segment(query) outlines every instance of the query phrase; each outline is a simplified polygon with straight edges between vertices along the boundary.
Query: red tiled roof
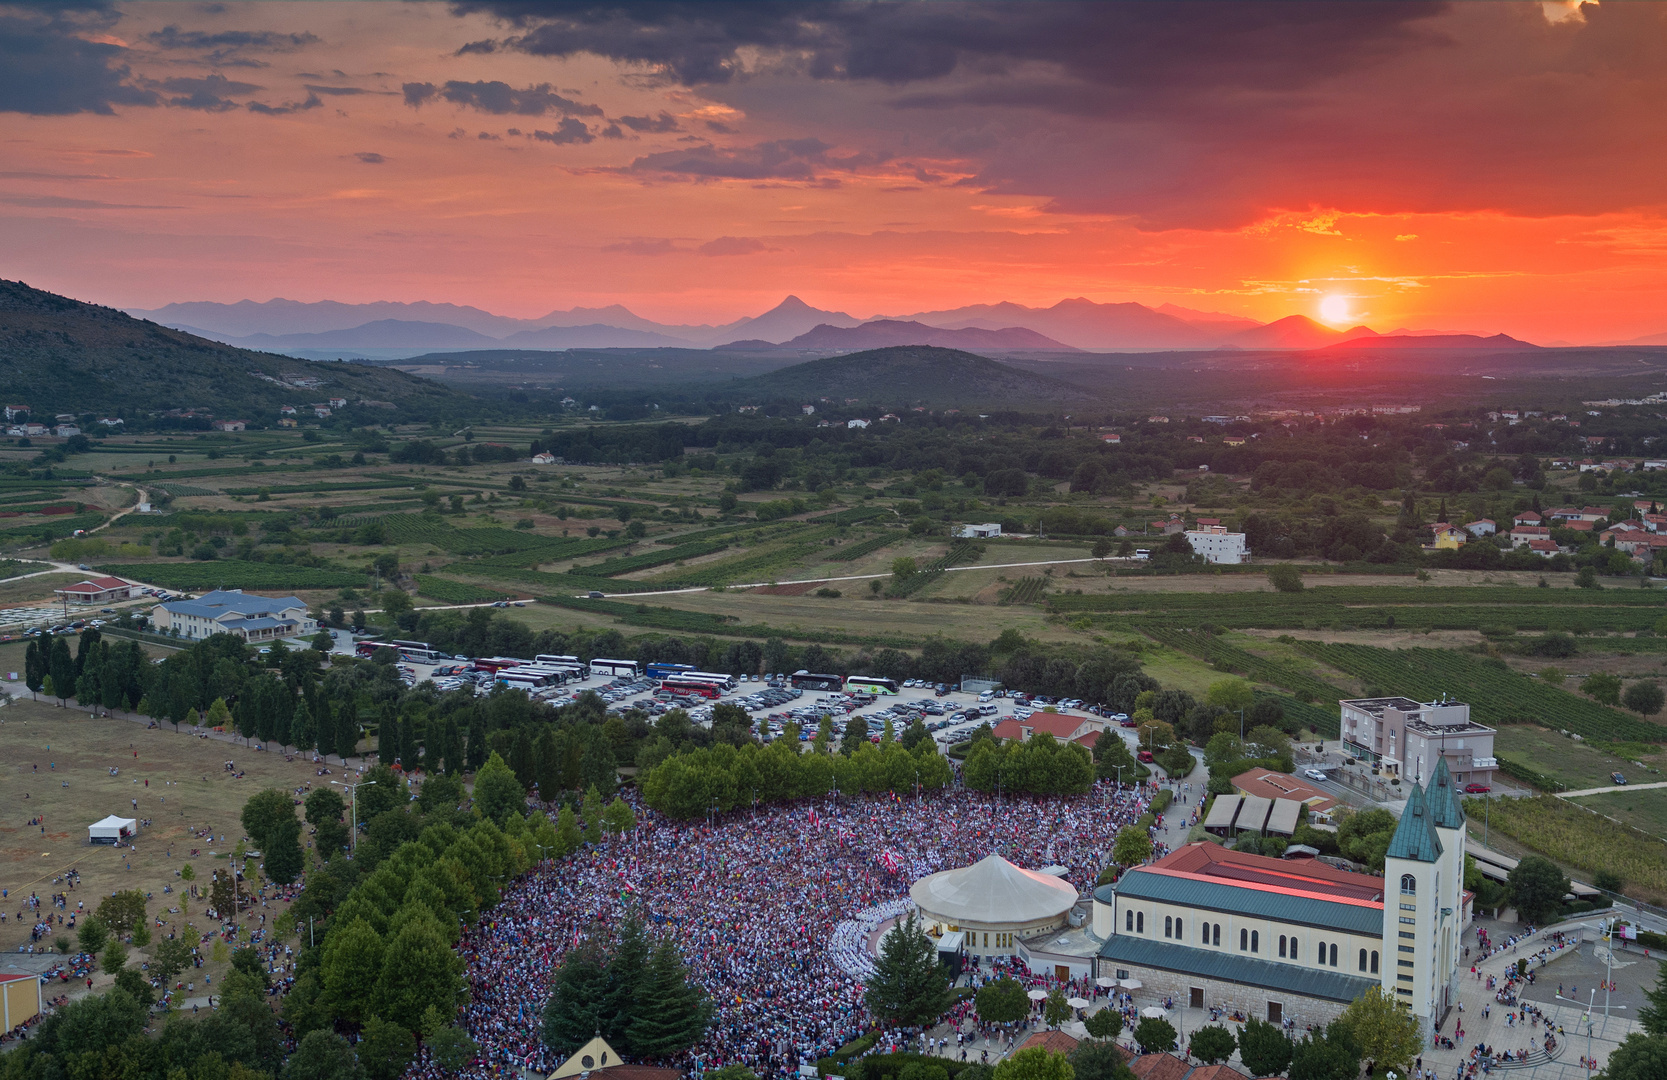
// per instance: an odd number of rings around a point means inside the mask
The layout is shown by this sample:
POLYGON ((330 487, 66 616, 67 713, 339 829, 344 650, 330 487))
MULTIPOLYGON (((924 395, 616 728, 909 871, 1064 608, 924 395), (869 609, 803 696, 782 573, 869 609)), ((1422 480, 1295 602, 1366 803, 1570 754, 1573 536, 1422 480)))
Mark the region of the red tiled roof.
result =
POLYGON ((1194 1070, 1186 1080, 1248 1080, 1245 1074, 1225 1064, 1202 1066, 1194 1070))
POLYGON ((1036 712, 1025 720, 1007 719, 996 725, 992 732, 996 739, 1021 739, 1025 737, 1022 728, 1027 727, 1036 733, 1045 732, 1060 740, 1066 738, 1076 731, 1083 721, 1083 717, 1067 714, 1036 712))
POLYGON ((106 576, 82 581, 66 587, 59 591, 70 592, 99 592, 130 587, 130 583, 118 578, 106 576))
POLYGON ((1382 877, 1338 870, 1320 862, 1309 860, 1294 864, 1285 860, 1229 850, 1211 843, 1193 843, 1185 846, 1145 868, 1145 872, 1156 871, 1208 879, 1228 879, 1253 887, 1291 892, 1333 901, 1377 905, 1383 889, 1382 877))
POLYGON ((1307 803, 1321 811, 1327 810, 1337 802, 1333 797, 1289 774, 1276 772, 1262 767, 1257 767, 1231 778, 1232 786, 1246 794, 1273 799, 1280 798, 1307 803))
POLYGON ((1053 1053, 1068 1054, 1077 1048, 1080 1041, 1058 1030, 1033 1033, 1017 1047, 1019 1051, 1035 1047, 1039 1047, 1053 1053))
POLYGON ((1140 1056, 1129 1062, 1129 1068, 1139 1080, 1184 1080, 1193 1069, 1191 1065, 1170 1053, 1154 1053, 1140 1056))

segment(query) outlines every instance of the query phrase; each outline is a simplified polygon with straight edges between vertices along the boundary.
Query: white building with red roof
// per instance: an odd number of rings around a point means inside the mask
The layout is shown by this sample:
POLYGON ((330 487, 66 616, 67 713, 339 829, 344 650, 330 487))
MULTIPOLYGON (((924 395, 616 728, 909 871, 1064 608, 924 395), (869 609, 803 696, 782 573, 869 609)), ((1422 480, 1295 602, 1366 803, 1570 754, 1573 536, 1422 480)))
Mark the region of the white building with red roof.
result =
POLYGON ((130 599, 136 586, 117 577, 105 576, 85 580, 54 590, 59 598, 70 603, 86 605, 103 604, 130 599))

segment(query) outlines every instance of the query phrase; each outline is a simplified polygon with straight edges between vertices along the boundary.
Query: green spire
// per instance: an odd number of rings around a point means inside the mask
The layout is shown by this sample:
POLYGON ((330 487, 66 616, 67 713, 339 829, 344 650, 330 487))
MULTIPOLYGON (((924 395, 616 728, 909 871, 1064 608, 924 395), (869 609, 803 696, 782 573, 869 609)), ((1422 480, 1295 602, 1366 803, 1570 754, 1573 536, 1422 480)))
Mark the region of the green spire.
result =
POLYGON ((1436 833, 1428 800, 1422 788, 1413 783, 1410 787, 1407 803, 1386 853, 1386 858, 1401 859, 1431 863, 1436 862, 1444 850, 1436 833))
POLYGON ((1454 781, 1443 757, 1439 757, 1428 790, 1428 800, 1433 821, 1437 827, 1445 829, 1464 829, 1466 820, 1454 781))

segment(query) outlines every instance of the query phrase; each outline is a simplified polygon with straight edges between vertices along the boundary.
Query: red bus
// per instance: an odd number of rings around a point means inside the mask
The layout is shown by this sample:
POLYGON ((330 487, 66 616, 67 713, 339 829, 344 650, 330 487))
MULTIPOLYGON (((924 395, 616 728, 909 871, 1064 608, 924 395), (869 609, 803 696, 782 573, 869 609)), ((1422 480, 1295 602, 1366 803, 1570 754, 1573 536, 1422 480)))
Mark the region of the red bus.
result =
POLYGON ((713 682, 681 676, 671 676, 662 681, 661 685, 663 689, 695 695, 710 699, 716 699, 722 696, 723 690, 721 686, 713 682))

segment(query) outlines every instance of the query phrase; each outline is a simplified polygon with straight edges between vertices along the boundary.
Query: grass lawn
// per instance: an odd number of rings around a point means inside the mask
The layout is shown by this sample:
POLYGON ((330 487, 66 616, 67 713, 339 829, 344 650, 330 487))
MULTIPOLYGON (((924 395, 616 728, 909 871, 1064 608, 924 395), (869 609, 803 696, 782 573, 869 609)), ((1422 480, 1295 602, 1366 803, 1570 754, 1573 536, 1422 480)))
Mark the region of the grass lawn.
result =
POLYGON ((1611 785, 1610 774, 1619 769, 1634 782, 1663 779, 1659 776, 1650 776, 1627 759, 1611 754, 1588 742, 1577 742, 1551 730, 1533 725, 1504 725, 1499 728, 1495 740, 1495 755, 1521 764, 1534 771, 1559 778, 1570 790, 1611 785))
MULTIPOLYGON (((1626 792, 1615 792, 1576 798, 1568 801, 1587 807, 1660 837, 1667 838, 1667 788, 1626 792)), ((1659 776, 1648 776, 1644 782, 1657 782, 1663 778, 1659 776)), ((1635 776, 1628 776, 1633 783, 1642 782, 1635 776)), ((1627 768, 1624 772, 1634 772, 1627 768)))
MULTIPOLYGON (((11 952, 27 942, 33 919, 18 917, 15 901, 36 892, 43 897, 63 889, 53 878, 72 868, 80 871, 82 884, 70 894, 70 905, 83 901, 91 908, 114 890, 139 889, 151 896, 148 913, 180 930, 188 919, 201 933, 213 928, 201 901, 192 902, 177 871, 189 862, 201 885, 244 835, 239 816, 246 799, 265 787, 293 790, 328 782, 310 764, 223 741, 203 739, 118 718, 91 718, 81 709, 25 700, 0 710, 0 731, 7 747, 0 783, 9 796, 0 819, 0 881, 10 893, 7 922, 0 925, 0 951, 11 952), (111 813, 153 821, 139 830, 135 850, 88 845, 86 829, 91 823, 111 813), (232 758, 247 775, 235 780, 222 766, 232 758), (214 840, 195 838, 193 830, 213 831, 214 840), (34 817, 44 817, 44 826, 28 824, 34 817)), ((204 973, 218 978, 224 965, 210 965, 190 975, 201 986, 204 973)), ((269 924, 279 907, 262 908, 269 924)))

